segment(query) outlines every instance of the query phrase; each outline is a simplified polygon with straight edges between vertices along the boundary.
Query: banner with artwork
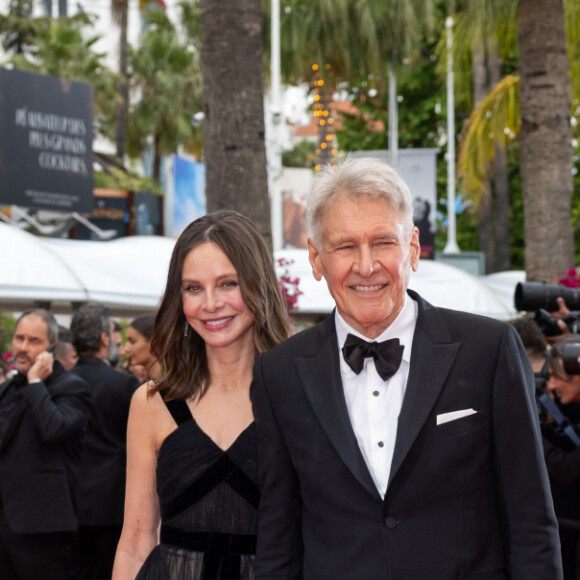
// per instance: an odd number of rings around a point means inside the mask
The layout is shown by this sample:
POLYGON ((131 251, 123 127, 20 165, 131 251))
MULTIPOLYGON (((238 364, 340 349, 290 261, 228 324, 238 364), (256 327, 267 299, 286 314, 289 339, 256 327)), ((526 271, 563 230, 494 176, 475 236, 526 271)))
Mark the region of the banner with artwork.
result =
POLYGON ((199 217, 205 215, 206 211, 205 182, 205 169, 203 164, 173 155, 173 210, 172 231, 168 233, 176 237, 180 235, 187 225, 199 217))

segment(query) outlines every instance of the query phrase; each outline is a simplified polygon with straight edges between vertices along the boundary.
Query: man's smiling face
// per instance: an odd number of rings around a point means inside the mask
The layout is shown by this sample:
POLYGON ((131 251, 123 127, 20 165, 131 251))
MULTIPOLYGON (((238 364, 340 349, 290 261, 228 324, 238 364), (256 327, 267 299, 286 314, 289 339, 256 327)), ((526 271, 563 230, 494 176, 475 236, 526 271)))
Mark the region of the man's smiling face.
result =
POLYGON ((417 269, 420 252, 418 228, 410 227, 403 217, 393 210, 387 201, 367 198, 357 199, 342 195, 330 205, 323 218, 320 247, 316 246, 313 240, 309 240, 309 257, 317 281, 324 277, 337 306, 338 311, 348 324, 368 338, 375 338, 391 324, 403 307, 410 271, 417 269))

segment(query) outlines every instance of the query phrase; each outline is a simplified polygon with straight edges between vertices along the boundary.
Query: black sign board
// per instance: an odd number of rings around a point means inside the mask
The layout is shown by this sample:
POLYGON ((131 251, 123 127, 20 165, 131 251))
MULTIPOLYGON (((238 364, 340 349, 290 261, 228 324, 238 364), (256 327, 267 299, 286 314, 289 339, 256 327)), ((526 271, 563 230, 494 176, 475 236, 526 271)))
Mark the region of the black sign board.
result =
MULTIPOLYGON (((102 198, 96 198, 92 216, 88 218, 90 222, 102 230, 116 230, 115 238, 120 238, 128 235, 128 227, 130 216, 127 198, 107 197, 102 198)), ((82 224, 76 224, 76 239, 85 240, 100 240, 97 235, 82 224)))
POLYGON ((48 76, 0 68, 0 205, 13 205, 62 211, 91 212, 93 207, 92 128, 93 106, 93 93, 91 85, 48 76))

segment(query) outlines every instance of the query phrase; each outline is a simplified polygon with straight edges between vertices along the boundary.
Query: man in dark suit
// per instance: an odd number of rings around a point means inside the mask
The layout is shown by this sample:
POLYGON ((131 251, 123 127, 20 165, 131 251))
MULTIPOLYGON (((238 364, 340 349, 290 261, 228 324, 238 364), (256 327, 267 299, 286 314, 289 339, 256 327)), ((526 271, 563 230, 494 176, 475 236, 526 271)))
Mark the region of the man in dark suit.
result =
POLYGON ((124 507, 126 456, 126 430, 131 396, 139 385, 135 376, 117 371, 111 367, 109 361, 116 347, 112 339, 113 322, 106 307, 98 305, 86 305, 76 311, 71 322, 72 342, 80 357, 78 362, 71 372, 86 380, 91 389, 91 411, 82 449, 79 477, 78 505, 80 526, 78 544, 75 549, 72 580, 110 580, 116 548, 122 528, 124 507))
POLYGON ((17 375, 0 387, 0 579, 5 580, 68 580, 71 546, 77 526, 74 497, 75 489, 74 467, 78 464, 80 438, 87 421, 89 410, 89 393, 87 384, 81 379, 65 371, 49 351, 58 341, 58 327, 53 315, 43 309, 33 309, 23 313, 17 322, 12 342, 12 349, 17 375))
POLYGON ((299 579, 312 580, 561 580, 557 529, 542 454, 532 372, 517 334, 510 325, 487 318, 435 307, 407 288, 411 270, 417 270, 420 252, 419 233, 412 223, 412 198, 406 185, 390 167, 373 159, 354 159, 316 176, 308 202, 309 252, 315 278, 324 277, 337 306, 333 316, 258 357, 254 370, 253 397, 258 440, 258 469, 261 494, 255 580, 299 579))

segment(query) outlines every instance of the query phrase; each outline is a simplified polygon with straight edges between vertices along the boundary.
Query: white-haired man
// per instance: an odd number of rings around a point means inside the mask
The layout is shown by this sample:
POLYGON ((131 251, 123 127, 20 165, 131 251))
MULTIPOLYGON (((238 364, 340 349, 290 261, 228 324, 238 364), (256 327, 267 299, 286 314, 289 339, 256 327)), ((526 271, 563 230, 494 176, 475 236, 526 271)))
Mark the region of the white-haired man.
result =
POLYGON ((532 372, 517 334, 510 325, 482 317, 435 307, 407 288, 410 272, 419 266, 419 233, 412 220, 412 198, 406 185, 389 166, 372 159, 353 159, 316 177, 308 203, 310 261, 317 280, 324 278, 336 303, 336 310, 325 322, 295 336, 258 358, 254 372, 253 397, 258 439, 259 481, 261 493, 256 570, 256 580, 296 579, 313 580, 455 580, 460 579, 513 580, 561 579, 558 536, 541 446, 532 372))

